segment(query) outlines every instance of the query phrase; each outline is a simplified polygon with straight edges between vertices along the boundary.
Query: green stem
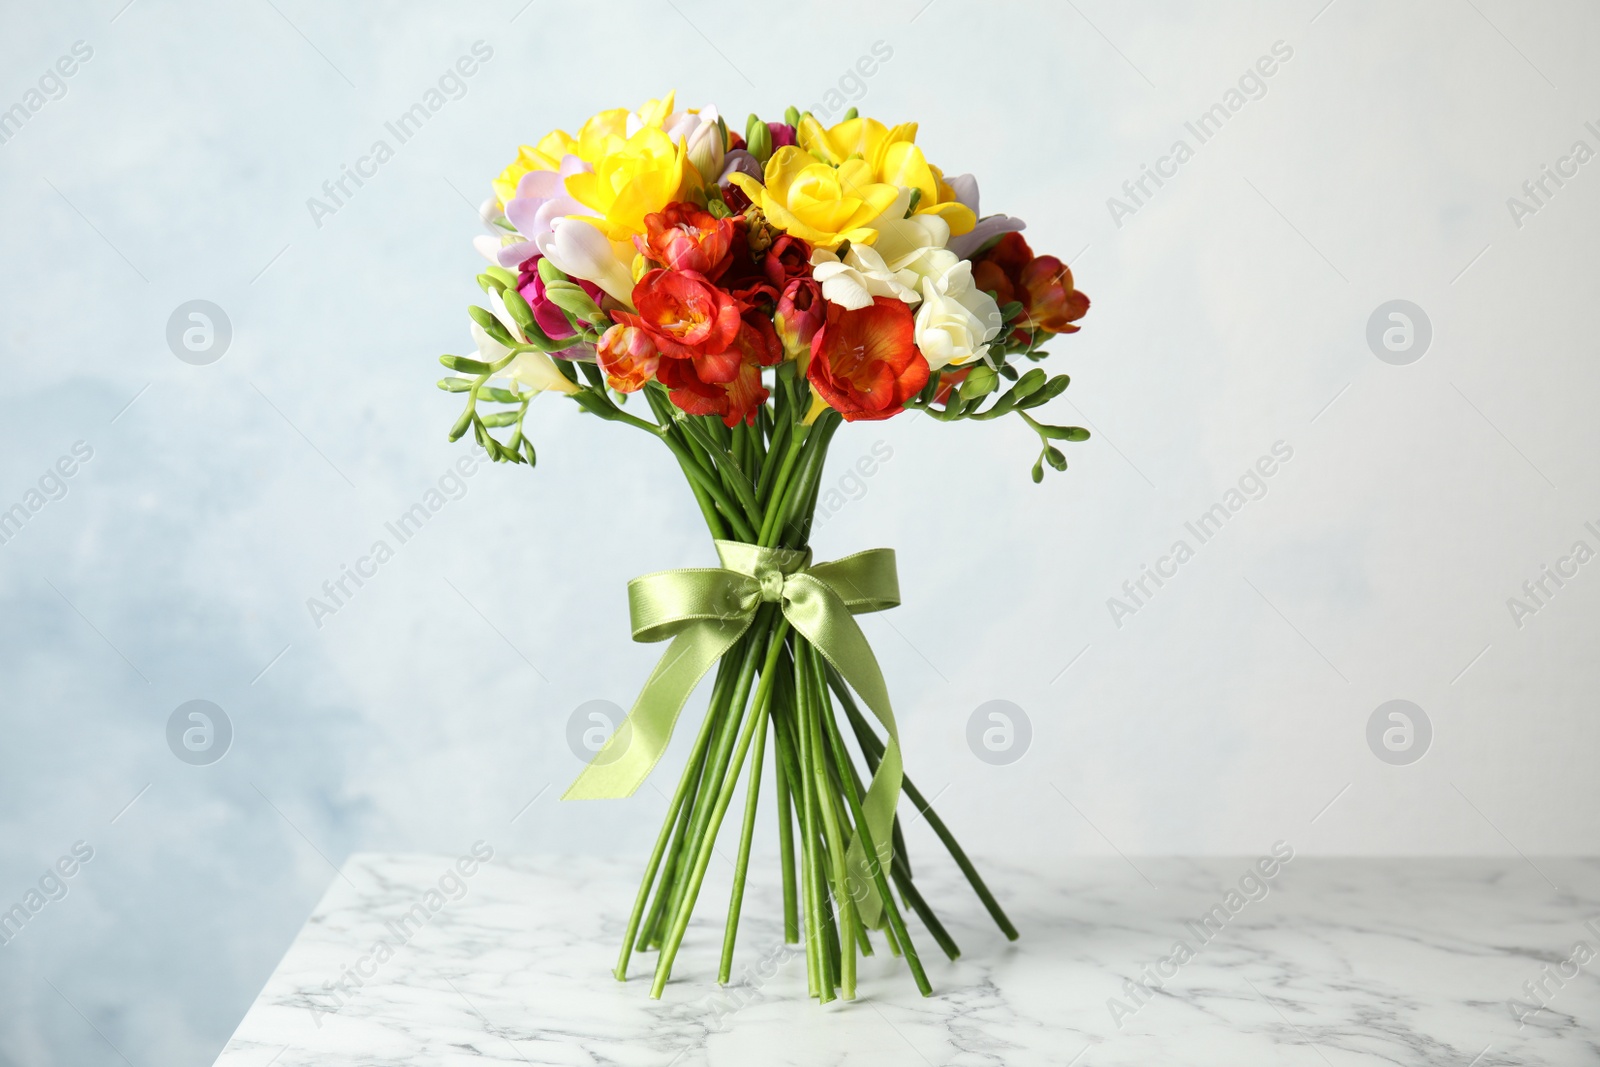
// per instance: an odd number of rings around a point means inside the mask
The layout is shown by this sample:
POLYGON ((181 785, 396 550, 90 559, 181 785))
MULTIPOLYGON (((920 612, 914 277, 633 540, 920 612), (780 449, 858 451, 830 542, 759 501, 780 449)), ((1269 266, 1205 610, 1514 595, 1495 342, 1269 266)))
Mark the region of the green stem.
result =
MULTIPOLYGON (((788 776, 781 750, 781 726, 774 737, 776 791, 783 895, 784 938, 786 944, 798 943, 799 929, 796 890, 792 801, 788 776)), ((771 715, 777 717, 775 707, 771 715)))
POLYGON ((859 924, 854 901, 849 890, 846 866, 845 845, 833 803, 824 748, 821 721, 825 714, 823 703, 825 692, 820 683, 816 654, 808 642, 799 641, 797 654, 803 664, 806 695, 802 698, 806 707, 812 762, 811 771, 815 776, 818 795, 828 797, 821 805, 823 826, 832 863, 832 887, 839 909, 839 919, 843 928, 840 937, 842 959, 841 975, 842 997, 853 1001, 856 991, 856 953, 859 936, 859 924))
MULTIPOLYGON (((772 687, 774 666, 789 628, 788 620, 783 619, 769 639, 767 653, 750 715, 746 716, 731 764, 724 775, 710 819, 699 837, 698 853, 687 889, 659 955, 651 993, 658 1000, 670 975, 672 964, 687 928, 689 918, 710 859, 722 818, 730 801, 755 728, 756 721, 764 716, 772 687)), ((741 698, 736 704, 744 705, 741 698)))
POLYGON ((720 984, 727 984, 731 977, 732 960, 757 812, 769 714, 757 713, 758 719, 750 770, 747 780, 747 800, 725 930, 718 980, 720 984))
MULTIPOLYGON (((839 778, 843 786, 856 831, 875 885, 883 905, 894 939, 901 948, 919 991, 925 996, 931 995, 932 989, 888 885, 873 838, 852 780, 841 762, 839 769, 839 778)), ((830 734, 834 738, 833 753, 836 762, 846 758, 836 724, 829 715, 830 734)))
MULTIPOLYGON (((910 779, 906 777, 901 780, 904 792, 924 817, 951 855, 998 926, 1009 940, 1017 941, 1019 934, 951 832, 910 779)), ((870 771, 874 774, 885 745, 875 734, 836 673, 829 669, 828 682, 847 714, 870 771)))
POLYGON ((677 788, 669 804, 669 808, 642 880, 622 943, 622 947, 614 973, 618 980, 625 980, 630 955, 635 937, 658 869, 692 781, 697 778, 710 732, 713 716, 708 714, 697 736, 677 788))
POLYGON ((773 484, 758 543, 769 548, 774 544, 773 540, 786 500, 786 488, 807 436, 806 428, 797 426, 793 430, 781 464, 773 484))

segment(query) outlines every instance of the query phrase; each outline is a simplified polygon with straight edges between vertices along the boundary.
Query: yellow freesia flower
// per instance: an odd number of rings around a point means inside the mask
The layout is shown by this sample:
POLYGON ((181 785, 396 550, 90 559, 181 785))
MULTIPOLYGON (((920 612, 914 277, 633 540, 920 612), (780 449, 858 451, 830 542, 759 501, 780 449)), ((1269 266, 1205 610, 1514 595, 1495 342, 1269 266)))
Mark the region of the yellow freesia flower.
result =
POLYGON ((927 162, 920 148, 913 143, 917 130, 917 123, 907 123, 889 128, 877 120, 858 117, 825 129, 812 116, 806 115, 797 130, 797 140, 801 147, 823 161, 837 166, 852 158, 859 158, 869 165, 873 181, 902 188, 920 190, 916 213, 937 214, 949 225, 952 236, 969 232, 976 224, 976 215, 956 199, 955 191, 943 180, 941 172, 927 162))
POLYGON ((797 141, 800 146, 824 161, 836 166, 855 155, 868 162, 875 175, 879 173, 885 151, 891 144, 914 141, 917 130, 917 123, 905 123, 890 129, 878 120, 860 117, 841 122, 825 130, 818 121, 808 113, 802 119, 796 133, 797 141))
POLYGON ((844 240, 871 245, 878 233, 868 225, 893 203, 899 193, 894 186, 875 181, 870 166, 862 159, 846 159, 836 167, 819 161, 795 145, 779 148, 767 162, 763 184, 741 173, 729 177, 761 209, 768 222, 816 247, 835 248, 844 240))
POLYGON ((612 242, 625 242, 632 236, 646 231, 645 216, 663 210, 667 204, 678 198, 685 179, 686 147, 682 138, 675 144, 660 128, 646 126, 624 141, 618 138, 604 155, 594 160, 594 171, 569 175, 565 180, 566 191, 576 200, 598 213, 600 217, 584 220, 596 225, 612 242))
POLYGON ((636 119, 638 127, 660 129, 672 112, 676 96, 674 90, 661 99, 648 100, 635 114, 624 108, 608 109, 593 116, 584 123, 576 138, 562 130, 555 130, 540 140, 536 146, 521 145, 517 157, 492 184, 502 206, 514 197, 519 180, 532 170, 560 170, 561 160, 567 155, 574 155, 591 165, 622 146, 627 138, 630 118, 636 119))

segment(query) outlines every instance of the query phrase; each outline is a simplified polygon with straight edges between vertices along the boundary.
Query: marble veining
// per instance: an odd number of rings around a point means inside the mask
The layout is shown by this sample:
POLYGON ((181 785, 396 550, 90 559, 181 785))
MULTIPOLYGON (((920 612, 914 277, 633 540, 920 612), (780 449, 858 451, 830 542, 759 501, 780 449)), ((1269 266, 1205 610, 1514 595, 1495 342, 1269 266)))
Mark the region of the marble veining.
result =
POLYGON ((1600 1063, 1600 861, 1552 859, 1291 859, 1263 878, 1254 859, 1065 858, 1027 869, 984 864, 1024 938, 1005 943, 957 873, 929 859, 918 880, 964 950, 959 962, 947 961, 924 931, 918 942, 937 993, 920 998, 901 964, 883 954, 862 962, 858 1000, 821 1007, 806 998, 803 952, 781 944, 776 881, 752 874, 731 986, 714 985, 727 883, 710 882, 663 1000, 647 998, 653 954, 638 954, 627 984, 609 975, 638 874, 633 863, 498 854, 483 864, 465 856, 359 854, 348 860, 218 1060, 219 1067, 319 1067, 488 1063, 637 1067, 869 1065, 1127 1067, 1158 1065, 1428 1065, 1537 1067, 1600 1063))

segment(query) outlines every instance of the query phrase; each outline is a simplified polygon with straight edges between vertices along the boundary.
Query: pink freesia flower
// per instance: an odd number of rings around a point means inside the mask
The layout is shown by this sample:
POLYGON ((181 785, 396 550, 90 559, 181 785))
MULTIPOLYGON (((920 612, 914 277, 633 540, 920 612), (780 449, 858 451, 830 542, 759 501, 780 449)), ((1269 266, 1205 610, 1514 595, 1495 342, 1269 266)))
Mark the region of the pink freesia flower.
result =
MULTIPOLYGON (((572 336, 575 332, 562 310, 547 298, 543 281, 538 272, 538 262, 545 257, 536 252, 520 264, 517 289, 529 306, 539 327, 554 340, 572 336)), ((589 297, 598 303, 602 296, 600 287, 584 279, 573 279, 589 297)), ((556 353, 567 358, 588 353, 585 346, 575 346, 556 353)))

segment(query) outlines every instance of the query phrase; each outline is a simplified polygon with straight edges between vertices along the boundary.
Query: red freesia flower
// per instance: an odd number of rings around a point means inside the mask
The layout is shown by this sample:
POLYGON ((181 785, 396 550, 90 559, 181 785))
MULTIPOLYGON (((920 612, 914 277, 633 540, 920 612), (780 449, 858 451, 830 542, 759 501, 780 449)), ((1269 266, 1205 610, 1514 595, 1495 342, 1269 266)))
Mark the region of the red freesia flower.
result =
POLYGON ((619 324, 608 328, 599 341, 596 351, 599 365, 606 375, 608 385, 619 392, 630 393, 643 388, 656 374, 660 359, 659 351, 648 333, 639 327, 619 324))
POLYGON ((782 291, 789 282, 798 278, 811 278, 811 246, 804 241, 786 234, 778 237, 763 255, 762 268, 767 279, 776 290, 782 291))
POLYGON ((1070 269, 1054 256, 1035 257, 1021 233, 1011 232, 1003 235, 996 244, 973 260, 973 278, 978 288, 993 291, 1001 306, 1016 300, 1023 305, 1025 315, 1012 335, 1023 342, 1028 339, 1030 327, 1052 333, 1071 333, 1080 329, 1074 323, 1086 313, 1090 305, 1089 297, 1075 289, 1070 269))
POLYGON ((824 400, 848 421, 881 420, 903 411, 904 402, 923 388, 929 378, 929 366, 915 345, 913 315, 905 303, 897 299, 877 296, 871 306, 850 311, 828 303, 825 323, 812 338, 808 379, 824 400))
POLYGON ((759 312, 750 312, 743 317, 738 333, 729 349, 709 359, 689 360, 662 360, 656 376, 669 390, 669 399, 688 414, 719 416, 730 427, 739 422, 752 423, 758 409, 771 396, 761 381, 761 368, 782 362, 784 351, 769 319, 759 312), (706 375, 708 369, 718 375, 714 380, 706 375))
POLYGON ((733 297, 698 272, 656 269, 646 273, 635 286, 632 295, 638 314, 616 311, 612 318, 625 325, 636 326, 646 331, 664 356, 683 359, 714 356, 726 350, 739 330, 741 309, 733 297))
POLYGON ((796 128, 786 123, 768 122, 767 126, 771 135, 772 146, 774 150, 781 147, 797 144, 796 128))
POLYGON ((715 281, 727 267, 735 230, 733 218, 719 218, 690 203, 673 202, 660 212, 645 216, 646 234, 634 236, 635 247, 649 259, 673 270, 697 272, 715 281))
POLYGON ((1074 323, 1085 315, 1091 305, 1088 296, 1075 289, 1071 270, 1055 256, 1042 256, 1034 259, 1022 272, 1022 287, 1027 296, 1023 302, 1033 325, 1050 333, 1072 333, 1081 328, 1074 323))

